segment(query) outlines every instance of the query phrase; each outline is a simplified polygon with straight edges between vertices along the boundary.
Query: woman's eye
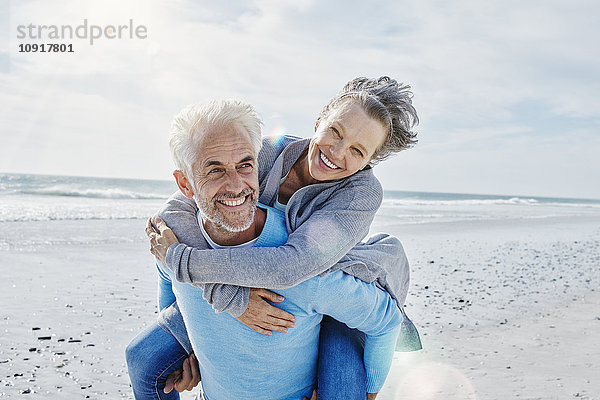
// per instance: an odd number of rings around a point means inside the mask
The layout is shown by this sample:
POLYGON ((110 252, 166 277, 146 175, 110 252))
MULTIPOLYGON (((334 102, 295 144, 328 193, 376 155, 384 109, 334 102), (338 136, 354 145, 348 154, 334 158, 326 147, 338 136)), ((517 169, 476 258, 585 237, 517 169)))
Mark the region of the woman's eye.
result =
POLYGON ((339 131, 334 127, 329 128, 331 129, 332 133, 334 136, 339 138, 340 136, 340 135, 339 131))
POLYGON ((352 149, 356 155, 360 156, 358 157, 363 157, 363 153, 357 148, 352 148, 352 149))

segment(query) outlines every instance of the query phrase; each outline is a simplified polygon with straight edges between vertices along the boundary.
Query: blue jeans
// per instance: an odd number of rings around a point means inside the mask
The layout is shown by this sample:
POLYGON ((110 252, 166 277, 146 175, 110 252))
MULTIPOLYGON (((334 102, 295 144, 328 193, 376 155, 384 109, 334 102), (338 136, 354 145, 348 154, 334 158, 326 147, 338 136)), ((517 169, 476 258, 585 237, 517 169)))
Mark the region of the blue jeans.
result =
POLYGON ((363 358, 365 336, 363 332, 348 327, 344 324, 330 317, 325 315, 321 324, 318 365, 318 400, 364 400, 366 396, 366 373, 363 358))
POLYGON ((155 322, 136 336, 129 344, 126 349, 126 360, 135 400, 179 400, 179 393, 174 389, 168 394, 163 392, 167 376, 183 366, 183 361, 189 356, 173 335, 162 328, 155 322))

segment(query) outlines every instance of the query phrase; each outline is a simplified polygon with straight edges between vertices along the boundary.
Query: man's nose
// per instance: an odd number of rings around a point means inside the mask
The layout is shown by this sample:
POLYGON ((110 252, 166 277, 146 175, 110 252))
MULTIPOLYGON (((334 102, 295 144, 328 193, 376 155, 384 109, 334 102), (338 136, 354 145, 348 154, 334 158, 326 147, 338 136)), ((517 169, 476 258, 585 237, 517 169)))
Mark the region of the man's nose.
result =
POLYGON ((226 176, 227 180, 225 185, 225 189, 231 192, 235 193, 239 193, 246 188, 242 178, 236 168, 227 172, 226 176))

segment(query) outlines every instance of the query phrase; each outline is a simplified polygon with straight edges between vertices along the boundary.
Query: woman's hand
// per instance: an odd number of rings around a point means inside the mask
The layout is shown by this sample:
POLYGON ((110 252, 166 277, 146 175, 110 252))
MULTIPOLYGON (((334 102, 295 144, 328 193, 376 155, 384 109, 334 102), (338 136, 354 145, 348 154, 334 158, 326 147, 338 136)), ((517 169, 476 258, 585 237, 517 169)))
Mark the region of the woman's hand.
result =
POLYGON ((249 327, 256 332, 267 335, 271 335, 273 330, 284 333, 288 331, 287 327, 294 328, 294 315, 269 304, 266 300, 278 303, 283 301, 284 297, 265 289, 260 289, 252 288, 250 292, 249 302, 246 311, 236 319, 249 327))
POLYGON ((313 400, 317 400, 317 394, 318 396, 317 389, 315 389, 312 394, 311 398, 309 399, 307 398, 309 397, 304 396, 302 400, 313 400))
POLYGON ((164 393, 169 393, 174 389, 179 392, 190 390, 197 386, 201 379, 198 362, 193 352, 189 357, 185 359, 182 367, 169 375, 168 374, 164 390, 163 388, 164 393))
POLYGON ((180 242, 177 237, 161 218, 156 218, 155 222, 157 229, 153 227, 151 219, 149 218, 145 231, 150 241, 150 252, 164 264, 168 248, 174 243, 180 242))

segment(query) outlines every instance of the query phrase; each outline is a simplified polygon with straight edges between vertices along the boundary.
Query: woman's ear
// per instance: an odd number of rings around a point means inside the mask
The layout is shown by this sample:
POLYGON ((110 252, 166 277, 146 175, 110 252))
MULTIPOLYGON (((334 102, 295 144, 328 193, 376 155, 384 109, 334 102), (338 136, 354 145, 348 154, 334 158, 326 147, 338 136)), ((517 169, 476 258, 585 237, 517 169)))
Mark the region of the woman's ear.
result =
POLYGON ((316 132, 320 123, 320 121, 321 117, 319 116, 316 121, 315 123, 315 127, 314 128, 315 132, 316 132))
POLYGON ((172 173, 175 178, 177 185, 182 193, 187 197, 189 198, 193 198, 194 194, 193 189, 191 185, 191 182, 189 181, 181 170, 176 170, 172 173))

